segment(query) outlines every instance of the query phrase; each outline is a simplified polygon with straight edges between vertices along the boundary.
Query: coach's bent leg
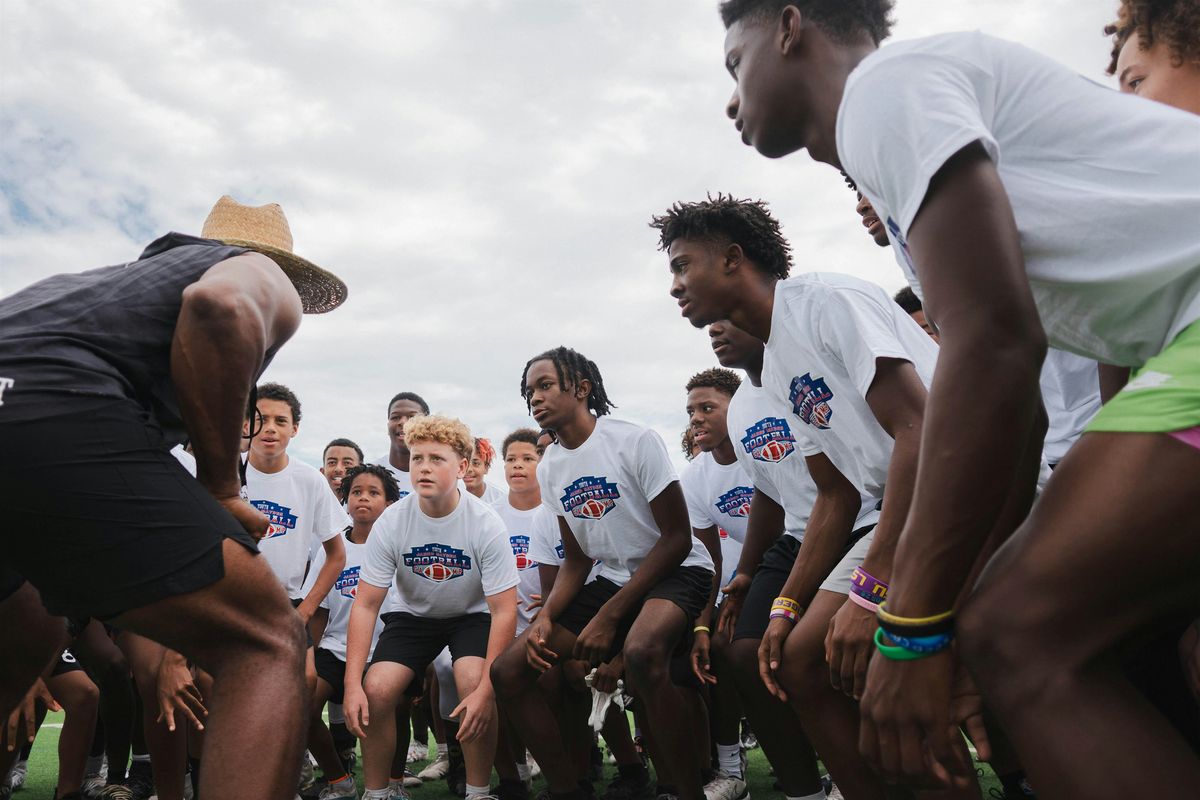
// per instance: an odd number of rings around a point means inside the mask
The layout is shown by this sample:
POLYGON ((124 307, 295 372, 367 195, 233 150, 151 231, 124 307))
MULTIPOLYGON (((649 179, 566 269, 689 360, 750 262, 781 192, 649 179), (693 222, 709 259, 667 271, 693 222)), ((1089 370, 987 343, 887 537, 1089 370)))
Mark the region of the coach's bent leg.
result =
POLYGON ((991 560, 957 624, 961 652, 1018 751, 1031 783, 1041 797, 1129 796, 1177 796, 1181 786, 1200 786, 1200 759, 1122 675, 1114 653, 1119 644, 1169 618, 1200 611, 1200 525, 1195 504, 1200 478, 1200 452, 1164 434, 1086 433, 1062 461, 1027 521, 991 560))
POLYGON ((214 677, 213 696, 205 698, 208 714, 201 793, 208 797, 253 797, 268 800, 291 800, 295 795, 308 699, 304 689, 304 630, 285 593, 264 559, 231 540, 223 541, 224 577, 210 586, 123 613, 113 621, 118 627, 143 635, 185 655, 214 677))

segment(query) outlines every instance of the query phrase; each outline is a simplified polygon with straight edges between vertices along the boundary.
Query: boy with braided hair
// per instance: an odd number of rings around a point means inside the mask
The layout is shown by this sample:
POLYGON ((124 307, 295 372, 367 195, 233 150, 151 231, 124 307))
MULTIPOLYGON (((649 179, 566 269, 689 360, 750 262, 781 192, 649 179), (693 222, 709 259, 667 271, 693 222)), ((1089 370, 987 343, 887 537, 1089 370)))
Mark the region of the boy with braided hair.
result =
POLYGON ((715 572, 706 546, 691 535, 683 494, 661 438, 651 430, 607 417, 612 407, 596 364, 575 351, 561 346, 531 358, 522 374, 521 393, 539 426, 555 431, 558 442, 547 450, 537 470, 543 503, 557 515, 565 558, 543 608, 531 625, 492 667, 498 696, 544 772, 553 798, 582 798, 586 794, 566 757, 558 724, 536 686, 538 675, 563 659, 576 658, 596 666, 622 659, 627 683, 658 731, 656 764, 678 784, 672 793, 689 800, 702 798, 699 755, 692 735, 664 735, 683 724, 690 733, 703 734, 704 724, 691 716, 703 712, 694 693, 673 684, 669 668, 672 652, 686 652, 692 627, 710 593, 715 572), (595 558, 603 562, 598 577, 585 584, 595 558))

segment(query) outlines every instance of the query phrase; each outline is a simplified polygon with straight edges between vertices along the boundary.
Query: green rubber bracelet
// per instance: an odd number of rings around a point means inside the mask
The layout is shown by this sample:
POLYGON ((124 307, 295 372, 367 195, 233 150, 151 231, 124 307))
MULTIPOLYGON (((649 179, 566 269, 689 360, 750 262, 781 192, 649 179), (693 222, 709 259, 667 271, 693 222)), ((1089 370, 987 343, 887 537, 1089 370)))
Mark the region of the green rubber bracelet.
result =
POLYGON ((913 660, 917 660, 932 654, 925 654, 910 651, 902 647, 884 644, 882 640, 885 633, 882 628, 877 628, 874 638, 874 642, 878 651, 888 659, 900 661, 913 660))

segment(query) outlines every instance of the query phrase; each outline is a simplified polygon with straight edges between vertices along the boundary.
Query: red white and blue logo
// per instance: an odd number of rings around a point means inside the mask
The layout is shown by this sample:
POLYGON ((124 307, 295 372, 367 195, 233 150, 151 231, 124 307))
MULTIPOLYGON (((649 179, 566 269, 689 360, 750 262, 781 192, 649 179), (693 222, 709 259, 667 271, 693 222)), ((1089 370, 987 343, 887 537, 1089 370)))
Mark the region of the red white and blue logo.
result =
POLYGON ((269 526, 268 531, 263 539, 267 539, 285 535, 292 529, 296 527, 298 517, 291 512, 290 507, 283 506, 267 500, 251 500, 250 503, 268 518, 269 526))
POLYGON ((794 411, 805 423, 817 428, 825 430, 829 429, 833 412, 829 401, 834 397, 823 378, 812 378, 810 372, 792 379, 789 396, 794 411))
POLYGON ((342 570, 335 582, 334 589, 342 596, 352 600, 356 597, 359 580, 360 566, 356 565, 342 570))
POLYGON ((564 546, 561 541, 555 546, 555 552, 559 559, 565 559, 565 551, 564 546))
POLYGON ((721 495, 714 504, 718 511, 732 517, 748 517, 750 513, 750 505, 754 487, 738 486, 721 495))
POLYGON ((746 452, 755 460, 771 463, 782 461, 795 450, 795 439, 786 420, 774 417, 766 417, 745 430, 746 434, 741 440, 746 452))
POLYGON ((603 477, 583 476, 567 486, 560 500, 565 512, 577 518, 595 520, 600 519, 615 507, 615 502, 620 496, 617 485, 603 477))
POLYGON ((529 552, 530 537, 527 535, 511 535, 509 539, 516 561, 516 566, 519 571, 536 568, 540 565, 530 557, 529 552))
POLYGON ((461 577, 466 571, 471 569, 471 557, 465 555, 463 550, 436 543, 430 543, 412 548, 403 558, 404 564, 412 569, 413 573, 423 578, 439 583, 461 577))

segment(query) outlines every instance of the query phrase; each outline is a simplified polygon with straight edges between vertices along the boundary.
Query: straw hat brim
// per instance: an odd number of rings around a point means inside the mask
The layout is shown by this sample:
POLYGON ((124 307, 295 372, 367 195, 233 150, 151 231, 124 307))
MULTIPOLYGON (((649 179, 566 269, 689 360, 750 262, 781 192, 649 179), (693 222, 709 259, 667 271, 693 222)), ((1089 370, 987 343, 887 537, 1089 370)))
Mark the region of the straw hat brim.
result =
POLYGON ((319 314, 328 312, 340 306, 347 299, 348 289, 344 282, 332 273, 292 253, 268 244, 244 240, 223 238, 219 240, 233 246, 244 247, 267 256, 279 266, 291 281, 301 299, 304 313, 309 314, 319 314))

